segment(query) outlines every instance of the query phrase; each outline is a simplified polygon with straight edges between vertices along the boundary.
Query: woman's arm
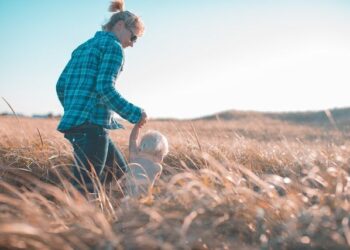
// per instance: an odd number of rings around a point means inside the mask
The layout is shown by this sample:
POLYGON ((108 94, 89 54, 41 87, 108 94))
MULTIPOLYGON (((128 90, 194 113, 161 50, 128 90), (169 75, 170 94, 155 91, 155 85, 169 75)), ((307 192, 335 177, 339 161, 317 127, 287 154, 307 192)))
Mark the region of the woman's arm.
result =
POLYGON ((65 82, 64 71, 60 76, 58 81, 56 85, 56 92, 59 100, 63 108, 64 106, 64 96, 65 82))
POLYGON ((136 106, 129 102, 121 96, 119 92, 115 89, 114 84, 122 66, 123 58, 123 52, 121 47, 114 44, 107 44, 109 45, 105 50, 103 56, 102 54, 101 62, 97 76, 96 90, 98 94, 100 99, 107 107, 111 109, 117 113, 123 118, 134 124, 140 121, 142 117, 142 109, 136 106))

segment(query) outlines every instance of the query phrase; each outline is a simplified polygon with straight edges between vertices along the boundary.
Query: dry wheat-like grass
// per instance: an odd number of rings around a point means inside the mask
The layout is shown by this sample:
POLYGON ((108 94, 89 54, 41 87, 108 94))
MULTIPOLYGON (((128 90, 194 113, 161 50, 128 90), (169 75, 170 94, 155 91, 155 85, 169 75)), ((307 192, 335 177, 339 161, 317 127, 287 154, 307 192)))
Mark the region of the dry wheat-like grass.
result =
MULTIPOLYGON (((329 130, 313 127, 293 125, 263 118, 251 120, 229 121, 150 121, 146 127, 159 130, 169 138, 171 152, 165 160, 163 176, 152 191, 146 196, 136 199, 124 196, 121 180, 106 185, 96 182, 100 192, 94 196, 84 197, 67 183, 66 173, 72 161, 70 144, 55 129, 58 120, 37 120, 24 118, 0 117, 0 249, 7 249, 305 249, 350 249, 349 201, 350 195, 350 154, 349 131, 329 130)), ((112 137, 126 155, 130 125, 126 124, 126 130, 110 132, 112 137)))

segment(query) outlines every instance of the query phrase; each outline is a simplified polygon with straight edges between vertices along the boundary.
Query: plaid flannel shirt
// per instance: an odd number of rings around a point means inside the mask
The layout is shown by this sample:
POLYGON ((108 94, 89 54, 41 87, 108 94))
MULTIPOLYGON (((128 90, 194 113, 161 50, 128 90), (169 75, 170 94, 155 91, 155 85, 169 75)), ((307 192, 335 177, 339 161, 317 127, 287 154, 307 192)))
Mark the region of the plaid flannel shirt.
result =
POLYGON ((117 122, 113 115, 113 111, 117 113, 123 118, 132 123, 136 123, 140 120, 142 109, 129 102, 122 97, 115 88, 115 81, 121 71, 124 61, 124 54, 123 49, 119 41, 112 32, 98 31, 95 36, 81 45, 73 51, 71 58, 59 78, 56 87, 58 97, 64 109, 64 114, 58 126, 58 130, 62 132, 86 122, 90 122, 94 124, 101 125, 105 128, 110 129, 122 128, 123 126, 117 122))

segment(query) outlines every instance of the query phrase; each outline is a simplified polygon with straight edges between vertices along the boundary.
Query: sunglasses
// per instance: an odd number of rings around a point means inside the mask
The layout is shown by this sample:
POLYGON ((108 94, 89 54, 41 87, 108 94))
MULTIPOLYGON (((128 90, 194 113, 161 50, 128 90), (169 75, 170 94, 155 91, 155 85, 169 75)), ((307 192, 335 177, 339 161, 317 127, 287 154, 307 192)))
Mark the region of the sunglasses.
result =
POLYGON ((130 28, 126 27, 131 33, 131 36, 130 41, 134 43, 135 41, 136 43, 137 38, 138 38, 130 28))

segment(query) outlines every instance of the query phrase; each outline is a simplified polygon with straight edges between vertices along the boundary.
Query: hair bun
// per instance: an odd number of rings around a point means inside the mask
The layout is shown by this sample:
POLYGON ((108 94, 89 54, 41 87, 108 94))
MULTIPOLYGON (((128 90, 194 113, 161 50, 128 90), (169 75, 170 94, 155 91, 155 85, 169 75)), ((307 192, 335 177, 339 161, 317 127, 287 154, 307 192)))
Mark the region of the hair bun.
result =
POLYGON ((109 10, 111 12, 123 11, 124 9, 124 0, 116 0, 112 1, 110 5, 109 10))

